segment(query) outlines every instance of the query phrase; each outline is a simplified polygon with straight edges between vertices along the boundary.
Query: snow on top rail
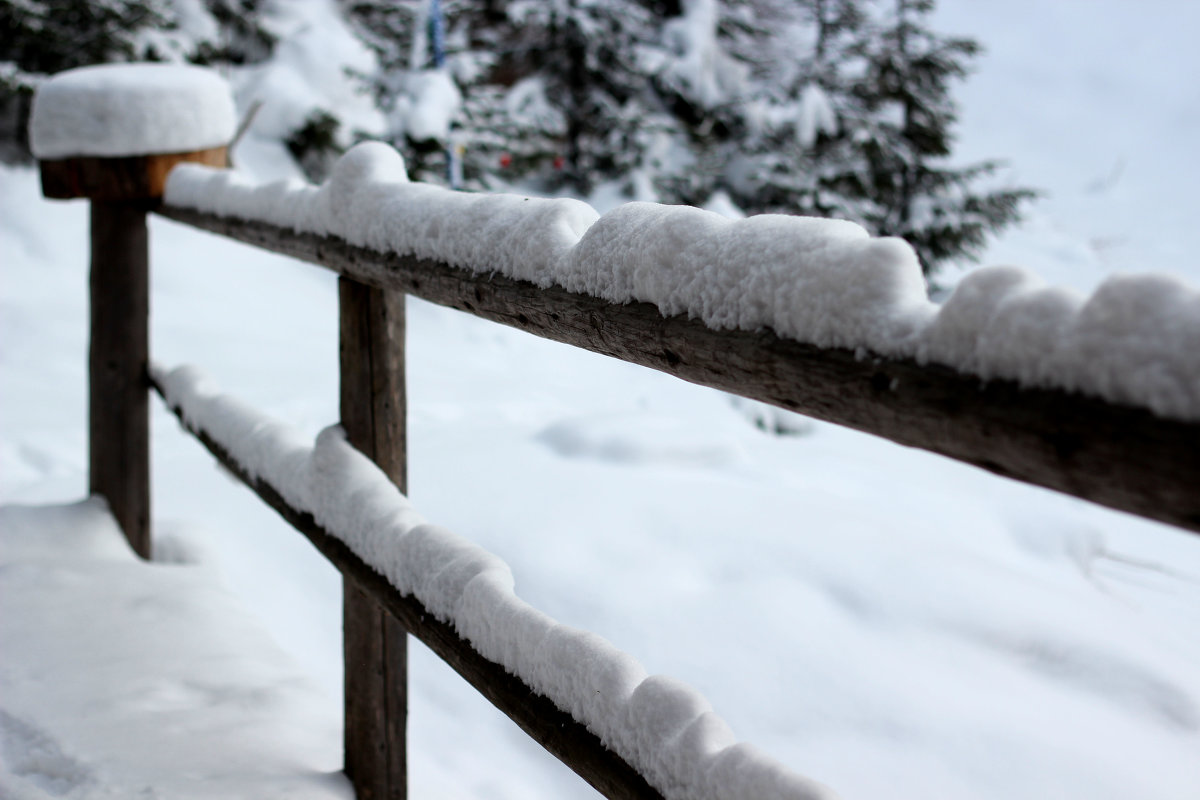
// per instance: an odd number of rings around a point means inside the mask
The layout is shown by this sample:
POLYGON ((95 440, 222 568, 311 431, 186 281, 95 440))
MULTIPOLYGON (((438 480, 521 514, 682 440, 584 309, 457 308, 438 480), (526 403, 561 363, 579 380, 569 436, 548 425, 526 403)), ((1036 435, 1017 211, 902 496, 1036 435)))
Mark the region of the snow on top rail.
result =
POLYGON ((151 371, 169 406, 178 410, 188 427, 217 441, 252 478, 265 480, 294 508, 310 513, 321 527, 342 541, 402 594, 413 596, 437 619, 449 623, 480 655, 501 666, 585 726, 668 798, 685 799, 751 797, 763 800, 834 800, 831 790, 792 773, 749 744, 738 743, 728 727, 695 690, 669 677, 648 675, 637 661, 599 636, 564 625, 527 604, 515 594, 513 575, 503 560, 443 528, 428 524, 376 465, 348 444, 338 426, 322 431, 313 446, 282 425, 217 392, 193 367, 181 367, 169 372, 155 366, 151 371))
POLYGON ((650 301, 665 315, 685 314, 715 329, 772 330, 779 336, 808 344, 942 364, 983 379, 1005 378, 1025 386, 1078 391, 1186 421, 1200 421, 1200 291, 1173 277, 1154 274, 1111 277, 1089 297, 1047 285, 1028 272, 1014 267, 987 267, 966 276, 943 306, 929 300, 915 252, 899 238, 871 238, 861 226, 845 221, 766 214, 735 221, 694 208, 630 202, 602 216, 582 201, 454 192, 431 184, 409 183, 401 156, 381 143, 363 143, 345 154, 320 188, 296 180, 256 186, 237 173, 185 164, 170 173, 165 198, 167 205, 271 224, 301 232, 338 237, 360 247, 434 260, 477 273, 495 271, 545 287, 553 285, 620 303, 650 301))
POLYGON ((56 159, 79 156, 119 157, 195 151, 222 146, 231 141, 237 123, 229 85, 214 71, 194 66, 138 63, 91 66, 58 73, 39 86, 33 101, 29 128, 31 152, 39 159, 56 159))

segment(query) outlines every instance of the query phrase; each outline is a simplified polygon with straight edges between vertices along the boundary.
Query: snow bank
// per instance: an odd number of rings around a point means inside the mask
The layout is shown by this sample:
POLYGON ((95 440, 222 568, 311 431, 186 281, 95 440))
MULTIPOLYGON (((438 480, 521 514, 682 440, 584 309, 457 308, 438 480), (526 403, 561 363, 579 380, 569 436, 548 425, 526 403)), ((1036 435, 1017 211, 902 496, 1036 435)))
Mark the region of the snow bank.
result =
POLYGON ((342 762, 341 724, 338 698, 327 696, 286 657, 212 572, 200 568, 142 562, 132 553, 102 500, 95 498, 71 505, 38 507, 0 506, 0 592, 6 612, 0 615, 0 651, 5 655, 0 677, 0 797, 18 799, 65 797, 82 800, 141 797, 246 800, 282 796, 299 800, 352 800, 354 792, 339 770, 342 762))
POLYGON ((736 221, 695 208, 631 202, 601 216, 578 200, 458 193, 435 186, 408 182, 400 155, 383 144, 367 143, 348 151, 321 188, 297 182, 254 185, 233 173, 187 164, 172 171, 166 190, 166 203, 341 238, 358 246, 427 258, 477 272, 495 271, 542 286, 556 285, 619 303, 643 301, 655 304, 664 315, 687 314, 716 329, 772 329, 782 337, 816 345, 944 364, 984 379, 1005 378, 1030 386, 1075 390, 1187 420, 1200 420, 1200 292, 1173 278, 1157 275, 1113 277, 1087 299, 1041 285, 1034 277, 1012 267, 983 268, 964 279, 943 307, 930 302, 915 252, 900 238, 872 238, 858 225, 844 221, 765 214, 736 221))
POLYGON ((347 444, 339 428, 326 429, 310 447, 285 428, 213 389, 192 367, 153 371, 172 407, 181 409, 186 424, 216 439, 249 473, 272 484, 290 504, 311 513, 316 521, 387 578, 398 591, 416 597, 436 618, 449 623, 482 655, 503 667, 577 719, 670 798, 830 798, 834 795, 819 785, 791 773, 749 745, 736 743, 728 728, 695 690, 663 676, 649 676, 637 661, 597 635, 559 624, 515 596, 513 575, 504 561, 445 529, 427 523, 374 464, 347 444))
POLYGON ((112 157, 201 150, 229 143, 236 129, 236 116, 230 88, 215 71, 192 66, 141 63, 91 66, 58 73, 40 86, 34 98, 29 128, 32 153, 41 160, 77 156, 97 156, 112 157))

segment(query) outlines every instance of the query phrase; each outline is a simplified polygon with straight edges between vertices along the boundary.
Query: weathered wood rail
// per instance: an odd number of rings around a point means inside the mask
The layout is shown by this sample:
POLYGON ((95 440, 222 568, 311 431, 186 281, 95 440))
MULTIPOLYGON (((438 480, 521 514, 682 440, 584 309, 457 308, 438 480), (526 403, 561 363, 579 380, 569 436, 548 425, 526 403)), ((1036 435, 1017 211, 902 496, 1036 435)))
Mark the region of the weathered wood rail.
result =
POLYGON ((409 294, 548 338, 659 370, 691 382, 727 391, 964 461, 996 473, 1200 532, 1200 426, 1163 418, 1146 411, 1071 392, 1023 388, 1010 381, 986 381, 937 365, 859 355, 847 350, 824 349, 780 338, 770 332, 716 331, 683 316, 665 318, 647 302, 622 305, 555 287, 543 288, 490 271, 485 263, 469 271, 422 259, 373 251, 330 238, 298 233, 270 225, 163 206, 156 212, 171 219, 333 270, 345 278, 385 290, 409 294))
MULTIPOLYGON (((147 212, 333 270, 339 275, 341 421, 351 444, 378 464, 402 492, 406 485, 404 302, 408 294, 555 340, 660 370, 688 381, 738 394, 951 457, 1007 476, 1200 532, 1200 425, 1160 418, 1146 411, 1063 391, 1024 389, 1008 381, 986 381, 945 368, 809 346, 763 332, 715 331, 685 317, 664 317, 649 303, 617 305, 592 297, 506 278, 480 264, 473 270, 355 247, 343 241, 167 206, 152 197, 93 198, 90 446, 91 490, 106 497, 136 552, 148 558, 151 546, 147 393, 153 382, 149 372, 147 212)), ((406 797, 406 643, 409 633, 421 640, 536 740, 609 798, 658 798, 662 795, 588 729, 498 665, 487 660, 412 597, 402 594, 306 513, 287 505, 279 488, 251 475, 202 430, 193 431, 214 456, 313 543, 344 577, 345 769, 361 799, 406 797)))
MULTIPOLYGON (((607 748, 582 725, 499 666, 480 655, 449 625, 439 621, 414 598, 397 592, 386 579, 352 552, 346 544, 322 528, 309 513, 294 509, 271 483, 252 476, 218 443, 200 429, 189 426, 179 408, 172 408, 186 429, 190 430, 219 462, 301 533, 340 571, 359 596, 359 606, 346 605, 348 617, 365 602, 397 628, 402 648, 404 630, 420 640, 539 744, 569 766, 607 798, 662 798, 632 767, 607 748)), ((402 680, 396 685, 382 687, 391 695, 393 720, 402 720, 405 687, 402 680)), ((403 770, 388 774, 393 789, 388 798, 402 794, 403 770)), ((403 678, 403 661, 393 658, 392 678, 403 678)), ((389 766, 403 767, 403 753, 391 754, 389 766)), ((152 380, 155 390, 166 399, 163 388, 152 380)), ((350 755, 347 751, 347 771, 352 777, 350 755)), ((371 796, 359 786, 359 797, 371 796)), ((367 730, 360 730, 354 735, 366 737, 367 730)), ((403 744, 403 740, 392 739, 390 745, 403 744)), ((360 623, 347 619, 347 625, 360 623)), ((348 732, 347 748, 352 745, 348 732)))

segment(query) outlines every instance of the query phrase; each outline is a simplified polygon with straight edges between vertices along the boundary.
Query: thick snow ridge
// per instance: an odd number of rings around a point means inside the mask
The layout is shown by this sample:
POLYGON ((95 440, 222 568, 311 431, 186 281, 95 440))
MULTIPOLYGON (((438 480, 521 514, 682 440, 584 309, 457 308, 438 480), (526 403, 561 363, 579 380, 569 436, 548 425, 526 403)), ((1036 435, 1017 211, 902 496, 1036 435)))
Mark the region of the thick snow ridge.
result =
POLYGON ((577 200, 462 193, 408 180, 401 156, 386 145, 366 142, 346 153, 320 188, 298 181, 256 185, 233 172, 183 164, 168 177, 166 203, 338 238, 359 246, 436 260, 477 272, 498 272, 542 286, 556 285, 619 303, 643 301, 655 304, 664 315, 687 314, 715 329, 772 329, 780 336, 811 344, 943 364, 984 379, 1004 378, 1029 386, 1078 391, 1190 421, 1200 420, 1200 291, 1173 277, 1155 274, 1113 276, 1088 297, 1044 285, 1036 276, 1014 267, 990 267, 969 274, 941 307, 929 299, 916 253, 902 239, 870 237, 862 227, 847 221, 765 214, 735 221, 692 207, 629 203, 600 216, 590 206, 577 200))
POLYGON ((229 86, 216 71, 193 66, 137 63, 92 66, 61 72, 40 85, 34 97, 29 127, 31 151, 41 160, 81 156, 117 157, 202 150, 228 144, 236 131, 236 114, 229 86))
POLYGON ((483 656, 502 666, 587 727, 669 798, 834 798, 829 790, 789 771, 747 743, 737 743, 729 728, 694 689, 665 676, 649 676, 637 661, 597 635, 560 624, 516 597, 512 572, 501 559, 445 529, 427 523, 377 467, 347 443, 339 427, 326 428, 311 446, 285 427, 218 392, 191 366, 169 372, 156 367, 153 371, 171 406, 180 409, 187 425, 214 438, 251 474, 272 484, 292 506, 312 513, 316 521, 382 574, 398 591, 415 597, 440 620, 451 624, 483 656))

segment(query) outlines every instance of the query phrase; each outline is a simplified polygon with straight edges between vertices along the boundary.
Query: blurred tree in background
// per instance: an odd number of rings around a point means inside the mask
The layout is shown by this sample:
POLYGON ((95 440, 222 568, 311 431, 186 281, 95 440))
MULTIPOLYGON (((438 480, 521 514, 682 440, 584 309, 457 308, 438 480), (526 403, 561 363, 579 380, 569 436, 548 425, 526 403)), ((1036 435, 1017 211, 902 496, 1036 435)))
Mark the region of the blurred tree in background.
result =
MULTIPOLYGON (((933 0, 330 0, 376 59, 376 67, 358 75, 388 122, 385 137, 404 154, 412 178, 468 188, 604 196, 739 208, 743 211, 831 216, 857 221, 876 235, 901 235, 917 249, 927 274, 949 260, 974 256, 990 233, 1016 221, 1030 190, 997 185, 997 161, 962 166, 953 160, 954 82, 965 76, 980 46, 970 39, 941 36, 929 27, 933 0)), ((47 74, 84 64, 145 59, 242 66, 270 58, 275 39, 264 20, 272 5, 262 0, 91 0, 0 0, 0 157, 28 160, 24 131, 32 89, 47 74)), ((283 139, 308 176, 319 179, 348 136, 336 114, 321 107, 283 139)))
POLYGON ((888 12, 870 23, 854 48, 865 63, 864 73, 851 89, 860 110, 854 126, 855 144, 866 164, 858 180, 843 184, 845 193, 868 201, 860 219, 870 229, 905 238, 914 246, 926 266, 981 251, 987 234, 1018 220, 1020 203, 1034 195, 1031 190, 1014 188, 979 191, 974 188, 999 168, 1000 162, 990 161, 962 167, 949 165, 953 142, 951 129, 957 113, 950 92, 950 82, 966 76, 968 60, 979 52, 980 46, 971 39, 940 37, 924 25, 935 0, 896 0, 888 12))
POLYGON ((701 205, 720 197, 747 211, 832 216, 855 220, 877 235, 901 235, 916 247, 927 273, 948 260, 975 255, 987 235, 1017 220, 1021 203, 1035 194, 1022 188, 988 186, 1000 163, 953 164, 952 131, 956 116, 951 83, 965 76, 979 46, 973 40, 940 36, 928 27, 933 0, 440 0, 342 0, 347 20, 378 56, 379 72, 365 78, 381 107, 389 113, 389 140, 404 153, 417 180, 445 181, 459 173, 466 188, 590 194, 603 185, 630 198, 701 205), (440 67, 431 44, 431 8, 443 15, 440 67), (437 124, 413 125, 414 114, 425 122, 436 117, 437 124))

